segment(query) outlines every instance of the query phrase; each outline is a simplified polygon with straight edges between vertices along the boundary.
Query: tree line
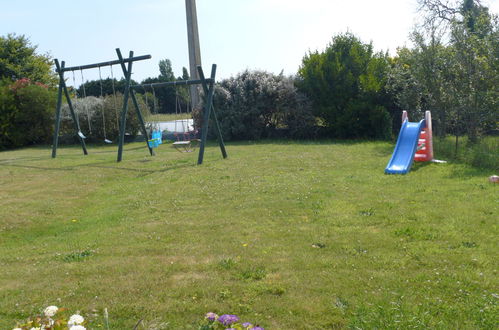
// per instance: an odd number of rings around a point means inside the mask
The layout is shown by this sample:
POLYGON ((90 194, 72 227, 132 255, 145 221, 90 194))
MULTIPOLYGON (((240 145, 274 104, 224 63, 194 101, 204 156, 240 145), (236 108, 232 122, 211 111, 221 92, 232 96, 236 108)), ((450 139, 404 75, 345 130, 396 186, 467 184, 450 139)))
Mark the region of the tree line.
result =
MULTIPOLYGON (((399 48, 395 56, 374 50, 372 44, 364 42, 352 33, 343 33, 334 36, 324 51, 314 51, 306 53, 297 72, 294 76, 247 70, 233 77, 218 82, 214 101, 226 139, 256 139, 268 137, 311 138, 318 137, 388 139, 393 137, 400 126, 401 110, 408 110, 413 120, 421 119, 425 110, 432 110, 435 132, 439 136, 454 135, 458 137, 466 135, 471 143, 476 143, 483 135, 498 130, 499 74, 499 19, 477 0, 418 0, 423 20, 409 36, 414 46, 399 48)), ((13 142, 18 131, 30 126, 26 120, 48 123, 52 121, 39 118, 53 118, 54 91, 57 80, 51 68, 51 57, 36 53, 36 47, 24 36, 8 35, 0 38, 0 144, 2 148, 49 141, 51 127, 36 133, 37 138, 21 142, 13 142), (39 100, 37 107, 23 108, 25 97, 39 100), (34 94, 19 94, 28 85, 34 94), (52 96, 43 98, 35 93, 52 96)), ((172 87, 137 90, 146 108, 153 113, 187 112, 191 107, 187 87, 172 87)), ((74 91, 74 95, 102 97, 123 91, 124 80, 108 79, 87 81, 74 91)), ((170 60, 165 59, 158 62, 159 76, 143 79, 142 84, 189 79, 186 68, 178 78, 174 75, 170 60)), ((200 125, 200 109, 194 109, 195 122, 200 125)))

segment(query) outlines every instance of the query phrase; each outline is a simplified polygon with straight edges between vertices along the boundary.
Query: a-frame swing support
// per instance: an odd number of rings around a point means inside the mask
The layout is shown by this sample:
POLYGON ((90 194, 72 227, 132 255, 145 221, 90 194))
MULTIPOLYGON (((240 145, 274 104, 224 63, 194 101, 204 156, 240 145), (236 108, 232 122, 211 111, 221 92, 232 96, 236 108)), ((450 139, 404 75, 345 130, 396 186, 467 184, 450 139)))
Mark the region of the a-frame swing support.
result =
POLYGON ((55 128, 53 140, 52 153, 52 158, 55 158, 56 156, 60 126, 60 122, 62 103, 62 93, 64 92, 65 97, 74 123, 76 132, 80 141, 84 155, 87 155, 88 153, 84 139, 81 135, 81 131, 79 123, 78 118, 75 113, 64 78, 64 72, 68 71, 65 67, 65 63, 63 60, 60 65, 58 59, 54 59, 56 70, 59 76, 59 83, 57 103, 55 124, 55 128))
POLYGON ((219 144, 223 157, 223 158, 227 158, 227 154, 225 148, 225 146, 219 123, 216 114, 216 112, 213 106, 214 87, 216 71, 217 66, 214 63, 212 66, 209 87, 206 80, 201 66, 197 67, 198 71, 202 84, 203 89, 206 95, 206 99, 203 114, 202 130, 201 133, 202 135, 200 148, 198 156, 198 164, 202 164, 204 155, 205 143, 206 143, 209 125, 210 114, 213 113, 213 119, 216 125, 217 136, 219 144))
MULTIPOLYGON (((55 126, 52 149, 52 158, 56 158, 60 128, 62 101, 63 92, 66 99, 75 127, 76 132, 83 150, 84 155, 88 154, 83 136, 82 135, 77 115, 76 115, 64 78, 64 73, 70 71, 91 69, 120 64, 122 68, 125 78, 125 88, 123 108, 121 112, 118 155, 118 163, 122 158, 123 147, 126 124, 126 114, 128 110, 128 100, 130 92, 132 62, 150 59, 152 55, 146 55, 134 57, 131 50, 129 58, 123 58, 118 47, 116 50, 118 56, 118 60, 97 63, 80 66, 70 67, 66 68, 63 60, 60 65, 58 59, 54 60, 56 67, 56 71, 59 76, 59 83, 55 122, 55 126), (126 63, 128 63, 128 68, 126 68, 126 63)), ((138 106, 134 93, 132 90, 131 97, 136 109, 138 118, 141 125, 142 132, 146 138, 146 145, 151 155, 155 154, 147 143, 149 138, 142 115, 138 106)))
MULTIPOLYGON (((131 78, 133 61, 128 62, 128 69, 125 65, 125 62, 119 49, 116 49, 117 54, 126 80, 125 87, 123 108, 121 114, 120 122, 119 143, 117 161, 119 163, 122 159, 124 140, 126 124, 126 116, 128 109, 128 100, 130 96, 136 110, 145 140, 146 144, 151 156, 154 155, 154 150, 148 145, 149 136, 139 107, 133 90, 130 87, 131 78)), ((129 57, 133 59, 133 51, 130 51, 129 57)))
MULTIPOLYGON (((205 149, 209 127, 210 114, 214 114, 212 119, 215 123, 216 127, 217 138, 223 158, 227 158, 227 154, 216 112, 213 106, 213 100, 216 71, 217 66, 213 63, 210 78, 206 79, 201 66, 197 66, 200 79, 164 82, 141 85, 137 85, 131 86, 132 91, 131 95, 134 95, 133 89, 142 89, 146 86, 155 87, 159 87, 183 85, 201 85, 205 94, 205 102, 203 110, 203 119, 201 131, 201 139, 197 164, 199 165, 203 163, 205 149)), ((134 104, 136 108, 139 105, 134 104)))

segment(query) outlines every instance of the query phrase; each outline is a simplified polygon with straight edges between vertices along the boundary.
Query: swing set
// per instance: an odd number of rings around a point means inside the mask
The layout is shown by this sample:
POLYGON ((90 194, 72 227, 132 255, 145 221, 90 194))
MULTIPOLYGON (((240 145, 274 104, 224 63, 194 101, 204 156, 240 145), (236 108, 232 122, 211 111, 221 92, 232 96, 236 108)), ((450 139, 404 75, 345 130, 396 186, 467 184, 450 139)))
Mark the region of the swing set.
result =
MULTIPOLYGON (((59 63, 58 59, 54 59, 56 70, 59 76, 59 83, 54 133, 52 149, 52 158, 56 158, 58 144, 61 116, 62 98, 63 92, 69 108, 71 116, 75 126, 76 134, 78 136, 84 155, 89 155, 85 143, 86 136, 82 133, 78 118, 76 115, 64 78, 64 73, 71 71, 74 78, 74 71, 79 70, 83 76, 83 70, 98 68, 100 76, 100 68, 106 66, 121 65, 125 79, 125 86, 123 107, 121 112, 119 136, 118 162, 122 161, 122 156, 125 132, 126 119, 126 115, 128 108, 128 100, 130 95, 134 104, 138 103, 133 93, 130 94, 130 84, 132 71, 132 62, 150 59, 152 55, 146 55, 134 57, 131 50, 129 54, 129 58, 123 58, 120 50, 118 47, 116 50, 118 60, 97 63, 80 66, 70 67, 65 68, 65 61, 59 63)), ((139 120, 142 129, 142 133, 148 138, 143 118, 138 107, 136 107, 139 120)), ((105 125, 103 125, 105 141, 107 143, 113 143, 106 138, 105 125)), ((89 123, 89 131, 91 131, 90 117, 88 111, 87 116, 89 123)), ((154 154, 153 150, 148 146, 150 154, 154 154)), ((103 120, 105 123, 104 111, 102 111, 103 120)), ((100 84, 101 90, 102 97, 102 78, 100 84)), ((86 96, 85 90, 83 85, 84 96, 86 96)))
MULTIPOLYGON (((180 86, 201 85, 205 94, 206 98, 203 110, 203 120, 202 124, 201 135, 199 139, 196 137, 198 132, 183 128, 183 133, 181 138, 177 133, 177 140, 172 144, 179 152, 192 152, 199 142, 198 164, 202 164, 209 126, 210 115, 212 114, 212 119, 216 125, 217 138, 223 158, 227 158, 227 155, 219 123, 213 104, 214 86, 217 65, 213 63, 210 78, 205 78, 203 70, 201 66, 197 66, 197 68, 200 79, 185 80, 179 81, 173 81, 157 83, 136 85, 131 86, 132 91, 136 89, 141 89, 145 90, 148 86, 155 96, 155 89, 170 86, 180 86)), ((159 143, 154 142, 150 145, 157 147, 159 143)), ((176 103, 179 102, 176 90, 176 103)), ((176 114, 177 112, 177 104, 176 106, 176 114)), ((175 125, 178 124, 176 120, 175 125)), ((158 140, 158 138, 153 140, 158 140)))
MULTIPOLYGON (((194 130, 193 124, 191 126, 192 118, 192 109, 190 89, 187 89, 188 95, 188 100, 186 105, 185 103, 185 115, 191 116, 190 118, 178 119, 174 119, 173 131, 167 128, 166 131, 172 132, 172 138, 176 141, 172 144, 178 152, 193 152, 200 141, 198 137, 198 130, 194 130)), ((162 134, 160 125, 156 123, 151 123, 152 139, 148 141, 155 147, 162 143, 162 134)), ((154 114, 158 114, 156 106, 156 94, 154 86, 157 86, 157 83, 152 83, 148 84, 142 84, 146 105, 149 105, 146 86, 151 90, 153 98, 153 104, 152 109, 154 114)), ((180 115, 184 114, 182 103, 179 96, 177 85, 181 84, 187 87, 186 81, 178 81, 175 87, 175 112, 176 118, 180 115)))
MULTIPOLYGON (((213 119, 216 125, 217 137, 223 158, 227 158, 226 152, 218 120, 213 105, 213 100, 216 66, 213 64, 210 78, 206 79, 201 66, 197 67, 200 79, 157 83, 145 85, 130 86, 133 62, 150 59, 152 55, 133 56, 133 51, 130 51, 128 59, 123 57, 119 48, 115 50, 119 60, 103 62, 71 67, 65 67, 65 62, 54 59, 56 70, 59 76, 59 83, 52 151, 52 158, 56 158, 61 120, 62 97, 64 93, 75 128, 76 134, 79 139, 84 155, 88 155, 85 141, 86 137, 82 132, 64 77, 64 73, 71 71, 73 75, 73 83, 75 87, 75 71, 80 71, 82 80, 83 97, 86 97, 85 85, 83 81, 83 70, 98 68, 100 81, 100 93, 103 98, 103 91, 101 71, 101 67, 110 67, 112 79, 112 86, 117 123, 118 115, 112 65, 121 65, 125 80, 125 84, 123 96, 123 105, 118 123, 119 129, 117 162, 122 162, 122 158, 129 98, 131 98, 139 120, 141 130, 146 142, 147 147, 151 156, 155 154, 153 149, 160 143, 151 143, 147 129, 135 95, 135 89, 144 88, 150 86, 155 96, 154 88, 182 85, 202 85, 206 98, 203 114, 203 121, 202 126, 198 159, 198 164, 202 164, 209 125, 210 114, 213 113, 213 119)), ((191 148, 193 139, 189 138, 181 141, 177 141, 173 144, 177 149, 182 146, 187 152, 191 148)), ((103 130, 105 143, 113 143, 107 138, 104 109, 102 109, 103 130)), ((86 107, 89 133, 92 131, 89 111, 86 107)), ((158 142, 158 132, 153 132, 154 136, 152 140, 158 142)), ((159 141, 161 136, 159 131, 159 141)))

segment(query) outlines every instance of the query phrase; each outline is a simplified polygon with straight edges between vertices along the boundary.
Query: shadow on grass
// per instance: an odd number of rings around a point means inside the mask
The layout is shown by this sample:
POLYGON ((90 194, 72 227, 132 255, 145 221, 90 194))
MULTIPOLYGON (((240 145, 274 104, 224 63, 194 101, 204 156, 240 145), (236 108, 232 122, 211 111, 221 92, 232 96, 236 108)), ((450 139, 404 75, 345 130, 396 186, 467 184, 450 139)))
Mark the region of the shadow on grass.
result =
POLYGON ((375 145, 373 149, 377 156, 383 157, 387 157, 387 162, 391 159, 389 158, 392 154, 394 150, 394 145, 388 144, 384 145, 375 145))
POLYGON ((430 162, 414 162, 411 171, 413 172, 417 172, 417 171, 430 165, 432 165, 432 163, 430 162))
POLYGON ((50 154, 48 157, 20 157, 16 158, 0 159, 0 166, 2 162, 3 163, 14 161, 33 161, 46 160, 50 158, 50 154))
POLYGON ((165 168, 156 170, 137 168, 124 167, 120 167, 109 165, 103 165, 109 162, 100 162, 102 163, 97 163, 85 164, 73 166, 73 168, 82 167, 87 167, 105 169, 128 171, 143 174, 139 176, 141 177, 146 176, 151 174, 162 173, 167 172, 173 170, 187 168, 193 168, 197 166, 196 164, 190 164, 186 163, 182 164, 173 164, 165 168))
POLYGON ((188 168, 193 168, 197 166, 196 164, 190 164, 186 163, 180 164, 173 164, 165 168, 159 169, 158 170, 138 168, 118 166, 108 165, 111 162, 107 161, 102 162, 98 162, 82 164, 73 165, 60 167, 51 167, 35 166, 23 164, 10 163, 4 164, 0 164, 0 166, 7 167, 12 167, 30 169, 35 169, 45 171, 73 171, 79 168, 87 167, 94 168, 107 169, 125 171, 133 172, 143 174, 139 177, 157 173, 162 173, 173 170, 177 169, 188 168))
MULTIPOLYGON (((350 140, 332 139, 320 139, 300 140, 286 139, 267 139, 255 140, 233 141, 225 141, 226 145, 240 146, 253 145, 266 145, 264 144, 273 145, 318 145, 316 146, 325 145, 358 145, 366 143, 387 142, 380 140, 372 140, 354 139, 350 140)), ((210 145, 216 145, 218 144, 215 140, 210 140, 210 145)))

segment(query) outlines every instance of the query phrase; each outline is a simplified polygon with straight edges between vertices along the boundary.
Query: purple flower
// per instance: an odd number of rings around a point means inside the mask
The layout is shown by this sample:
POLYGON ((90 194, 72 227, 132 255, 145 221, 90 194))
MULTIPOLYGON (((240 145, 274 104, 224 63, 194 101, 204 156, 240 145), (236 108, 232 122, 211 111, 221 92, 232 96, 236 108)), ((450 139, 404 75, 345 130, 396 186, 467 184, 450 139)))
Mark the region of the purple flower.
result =
POLYGON ((252 327, 252 324, 248 322, 246 322, 241 325, 245 328, 249 328, 252 327))
POLYGON ((257 326, 252 328, 250 329, 252 330, 264 330, 264 328, 262 327, 257 326))
POLYGON ((205 315, 205 318, 210 321, 214 321, 218 319, 218 315, 212 312, 210 312, 205 315))
POLYGON ((239 321, 239 318, 235 315, 231 315, 225 314, 221 316, 216 320, 219 322, 225 326, 226 326, 230 325, 239 321))

